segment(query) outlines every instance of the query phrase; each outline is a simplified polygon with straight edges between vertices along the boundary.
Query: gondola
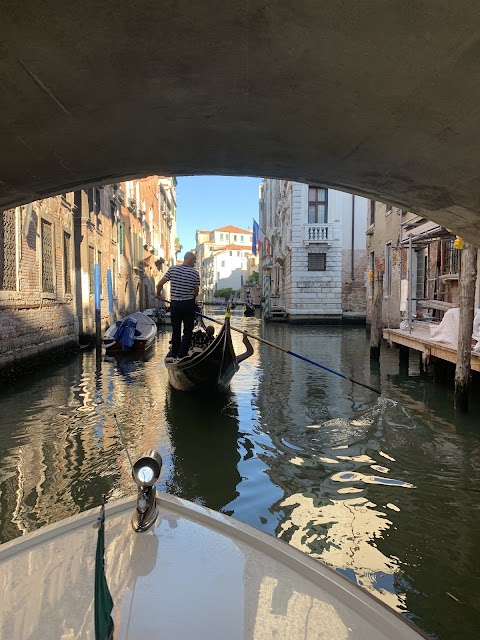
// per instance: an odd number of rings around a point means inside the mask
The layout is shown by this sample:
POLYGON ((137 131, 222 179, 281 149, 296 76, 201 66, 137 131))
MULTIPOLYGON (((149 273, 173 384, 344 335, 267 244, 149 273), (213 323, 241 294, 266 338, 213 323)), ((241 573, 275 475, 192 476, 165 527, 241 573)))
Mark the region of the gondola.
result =
POLYGON ((247 317, 251 317, 255 316, 255 307, 251 304, 246 303, 244 306, 244 316, 247 317))
POLYGON ((230 329, 230 315, 228 311, 225 316, 225 322, 217 337, 205 348, 194 347, 185 358, 177 361, 167 357, 165 362, 171 386, 180 391, 197 391, 226 390, 239 367, 233 346, 230 329))

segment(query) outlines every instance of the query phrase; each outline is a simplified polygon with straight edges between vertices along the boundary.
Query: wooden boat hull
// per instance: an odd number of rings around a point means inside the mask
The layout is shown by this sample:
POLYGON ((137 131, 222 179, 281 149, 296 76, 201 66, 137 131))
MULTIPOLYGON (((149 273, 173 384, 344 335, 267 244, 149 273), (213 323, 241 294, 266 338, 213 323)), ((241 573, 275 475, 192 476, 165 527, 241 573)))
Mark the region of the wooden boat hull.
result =
POLYGON ((130 315, 137 320, 137 326, 141 335, 135 336, 133 345, 127 350, 123 349, 121 343, 114 338, 117 328, 116 324, 109 327, 103 337, 102 344, 105 349, 105 354, 124 353, 128 351, 143 352, 147 351, 154 343, 157 332, 157 327, 153 319, 141 312, 136 312, 130 315))
POLYGON ((193 357, 183 359, 177 363, 165 361, 170 384, 179 391, 203 391, 226 390, 239 367, 237 361, 231 338, 229 323, 227 319, 219 334, 209 347, 199 354, 193 357))
MULTIPOLYGON (((130 351, 143 352, 147 351, 154 343, 155 333, 154 335, 145 340, 135 339, 134 343, 130 350, 130 351)), ((117 340, 110 346, 105 346, 105 350, 106 354, 115 353, 119 353, 124 352, 121 345, 117 340)))

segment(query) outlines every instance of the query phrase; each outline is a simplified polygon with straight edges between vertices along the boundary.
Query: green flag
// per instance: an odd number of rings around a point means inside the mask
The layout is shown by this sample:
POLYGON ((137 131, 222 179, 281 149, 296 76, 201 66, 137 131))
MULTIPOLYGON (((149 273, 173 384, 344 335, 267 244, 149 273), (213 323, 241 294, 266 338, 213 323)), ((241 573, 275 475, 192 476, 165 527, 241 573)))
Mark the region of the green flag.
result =
POLYGON ((102 504, 96 551, 95 570, 94 614, 95 622, 95 640, 110 640, 113 636, 113 632, 114 626, 111 614, 113 607, 113 601, 109 591, 105 575, 104 555, 105 545, 104 527, 105 515, 105 504, 102 504))

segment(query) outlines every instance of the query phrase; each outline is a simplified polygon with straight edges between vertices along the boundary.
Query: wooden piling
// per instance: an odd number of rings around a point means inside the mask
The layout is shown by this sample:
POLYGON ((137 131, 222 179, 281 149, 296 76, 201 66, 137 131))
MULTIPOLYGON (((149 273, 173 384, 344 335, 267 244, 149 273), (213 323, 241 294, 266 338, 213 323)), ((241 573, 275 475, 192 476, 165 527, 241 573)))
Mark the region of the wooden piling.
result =
POLYGON ((370 344, 370 359, 378 361, 380 357, 380 348, 382 337, 382 309, 383 287, 383 271, 377 269, 374 276, 373 291, 374 296, 371 317, 370 344))
POLYGON ((400 372, 408 374, 409 366, 409 348, 400 344, 399 349, 399 366, 400 372))
POLYGON ((468 396, 471 372, 471 357, 475 294, 475 290, 477 271, 477 248, 469 243, 465 243, 462 253, 459 280, 459 326, 457 356, 455 375, 455 387, 454 404, 456 409, 467 412, 468 406, 468 396))

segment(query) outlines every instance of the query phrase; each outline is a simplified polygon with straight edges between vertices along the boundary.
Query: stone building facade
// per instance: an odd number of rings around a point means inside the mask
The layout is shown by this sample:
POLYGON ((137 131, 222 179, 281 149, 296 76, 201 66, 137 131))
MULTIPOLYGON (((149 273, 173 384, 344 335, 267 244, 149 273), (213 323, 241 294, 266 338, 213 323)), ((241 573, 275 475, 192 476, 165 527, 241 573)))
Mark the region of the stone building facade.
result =
POLYGON ((248 280, 254 271, 258 271, 258 258, 252 254, 252 231, 248 229, 242 229, 233 225, 229 225, 210 231, 196 230, 196 244, 197 266, 199 271, 201 284, 200 295, 204 303, 212 303, 216 298, 215 293, 217 289, 228 288, 238 291, 248 280))
POLYGON ((101 277, 100 291, 102 332, 115 320, 135 311, 157 306, 155 295, 156 284, 168 267, 173 264, 176 217, 175 179, 156 176, 75 192, 76 258, 77 302, 80 335, 83 340, 95 332, 94 266, 98 263, 101 277))
POLYGON ((63 194, 0 213, 0 370, 8 371, 27 359, 40 356, 48 351, 78 346, 79 341, 91 340, 95 333, 95 271, 99 272, 100 304, 100 335, 115 320, 134 311, 157 305, 155 286, 169 265, 173 264, 176 214, 175 179, 155 176, 142 179, 63 194))
POLYGON ((75 296, 74 256, 73 194, 64 194, 0 213, 0 369, 6 370, 14 368, 22 361, 39 356, 49 351, 78 344, 78 323, 75 296))
POLYGON ((406 278, 407 270, 407 249, 401 244, 402 234, 402 225, 411 215, 392 205, 374 201, 370 201, 367 217, 367 244, 369 279, 367 289, 367 322, 370 322, 373 302, 373 274, 376 269, 384 272, 384 281, 382 307, 382 321, 385 326, 398 327, 401 319, 400 305, 401 281, 406 278))
MULTIPOLYGON (((448 306, 458 306, 458 286, 460 273, 461 251, 454 247, 455 235, 435 223, 413 213, 399 209, 393 205, 372 201, 369 206, 367 225, 367 245, 369 273, 373 275, 375 270, 381 270, 383 274, 382 322, 385 327, 397 328, 402 320, 408 317, 407 308, 411 309, 412 317, 441 319, 448 306)), ((367 322, 370 322, 373 300, 373 287, 371 279, 367 289, 367 322)), ((480 285, 477 281, 476 306, 480 304, 480 285)))
POLYGON ((262 280, 270 290, 270 311, 272 316, 283 314, 291 322, 340 322, 348 320, 365 321, 365 277, 366 265, 365 232, 368 201, 364 198, 329 189, 283 180, 263 179, 260 191, 260 226, 265 238, 260 247, 262 280))

